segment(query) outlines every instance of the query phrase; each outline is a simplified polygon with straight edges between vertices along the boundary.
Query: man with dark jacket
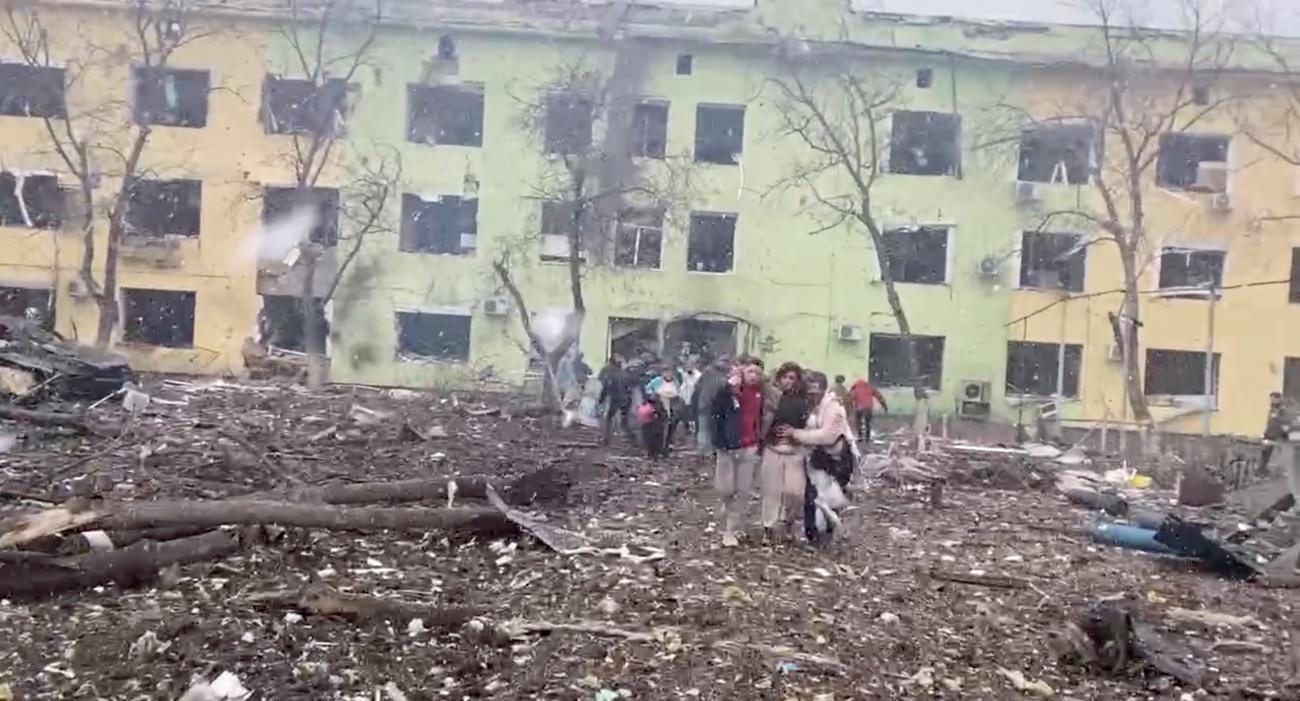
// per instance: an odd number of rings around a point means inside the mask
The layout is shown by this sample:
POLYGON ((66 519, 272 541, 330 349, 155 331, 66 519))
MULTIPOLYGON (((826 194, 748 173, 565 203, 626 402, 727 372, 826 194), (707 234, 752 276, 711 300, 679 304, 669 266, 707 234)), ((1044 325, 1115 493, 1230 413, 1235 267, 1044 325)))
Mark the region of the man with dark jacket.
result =
POLYGON ((702 455, 714 451, 712 435, 713 431, 712 422, 709 417, 714 400, 725 385, 730 366, 727 360, 721 358, 706 366, 697 383, 693 396, 697 417, 697 448, 702 455))
POLYGON ((609 443, 615 418, 618 417, 623 432, 633 444, 636 439, 629 422, 632 400, 633 377, 623 366, 621 358, 616 354, 609 358, 607 365, 599 372, 598 379, 601 384, 601 391, 596 404, 605 404, 603 427, 603 443, 609 443))
POLYGON ((759 459, 760 432, 763 421, 763 387, 761 370, 753 366, 739 367, 730 370, 725 384, 715 395, 710 405, 709 417, 712 433, 712 442, 716 452, 715 486, 723 505, 723 547, 736 547, 738 543, 738 531, 742 524, 759 459))

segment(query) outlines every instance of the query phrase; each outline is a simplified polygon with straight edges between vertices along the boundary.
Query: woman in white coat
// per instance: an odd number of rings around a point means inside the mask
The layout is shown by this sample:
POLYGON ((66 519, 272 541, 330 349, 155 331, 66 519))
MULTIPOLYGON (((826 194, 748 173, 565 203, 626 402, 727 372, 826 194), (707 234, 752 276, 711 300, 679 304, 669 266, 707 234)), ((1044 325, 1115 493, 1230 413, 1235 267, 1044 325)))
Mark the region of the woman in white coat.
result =
POLYGON ((808 483, 805 492, 805 531, 810 542, 818 543, 841 526, 836 511, 849 503, 843 492, 857 461, 857 446, 845 409, 837 397, 828 391, 828 380, 824 373, 810 370, 805 376, 808 398, 815 405, 804 429, 790 429, 789 437, 801 445, 808 447, 807 477, 808 483))

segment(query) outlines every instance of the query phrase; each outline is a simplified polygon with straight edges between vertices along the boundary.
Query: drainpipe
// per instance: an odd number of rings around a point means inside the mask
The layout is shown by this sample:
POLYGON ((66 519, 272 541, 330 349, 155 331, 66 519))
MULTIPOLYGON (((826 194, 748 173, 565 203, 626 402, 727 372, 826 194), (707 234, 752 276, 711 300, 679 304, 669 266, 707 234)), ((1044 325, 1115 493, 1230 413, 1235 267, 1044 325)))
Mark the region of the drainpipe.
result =
POLYGON ((1207 287, 1209 298, 1207 340, 1205 358, 1204 381, 1205 407, 1203 415, 1203 435, 1208 438, 1211 434, 1211 424, 1215 396, 1213 383, 1214 371, 1214 344, 1217 295, 1214 284, 1210 282, 1207 287))

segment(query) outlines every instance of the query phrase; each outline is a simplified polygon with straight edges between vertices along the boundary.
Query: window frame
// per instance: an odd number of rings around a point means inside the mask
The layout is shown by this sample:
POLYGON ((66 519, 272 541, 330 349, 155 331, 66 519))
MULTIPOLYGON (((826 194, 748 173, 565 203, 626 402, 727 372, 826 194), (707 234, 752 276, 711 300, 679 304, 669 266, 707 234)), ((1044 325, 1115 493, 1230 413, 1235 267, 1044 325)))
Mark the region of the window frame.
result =
POLYGON ((733 274, 737 268, 737 259, 738 249, 737 242, 739 227, 739 213, 729 212, 701 211, 695 211, 690 214, 687 239, 687 250, 686 271, 691 274, 722 275, 733 274), (731 236, 728 267, 721 270, 710 270, 698 269, 693 266, 692 262, 700 259, 692 256, 693 243, 696 239, 696 225, 697 219, 722 219, 731 221, 731 236))
MULTIPOLYGON (((941 391, 946 367, 947 337, 914 333, 910 334, 916 346, 918 369, 927 380, 925 387, 933 391, 941 391), (926 373, 921 354, 922 349, 920 344, 924 342, 933 343, 937 341, 938 348, 938 373, 926 373)), ((881 388, 905 388, 911 385, 897 383, 894 379, 881 377, 876 370, 879 365, 875 351, 877 339, 885 340, 896 343, 900 353, 902 338, 901 334, 879 333, 871 333, 868 342, 868 375, 872 384, 881 388)), ((897 362, 902 362, 901 355, 897 362)))
MULTIPOLYGON (((135 124, 187 129, 201 129, 206 128, 210 110, 211 71, 204 69, 166 67, 162 68, 136 65, 132 70, 132 116, 135 124), (179 84, 179 78, 193 79, 201 82, 201 106, 193 111, 199 114, 193 119, 188 121, 182 117, 188 110, 182 108, 179 93, 181 92, 179 86, 174 88, 178 94, 176 117, 162 120, 158 119, 158 115, 167 115, 168 111, 165 104, 158 110, 146 109, 145 101, 154 97, 155 93, 147 92, 150 72, 157 79, 165 79, 170 76, 179 84)), ((165 87, 159 86, 158 90, 165 93, 165 87)))
MULTIPOLYGON (((956 227, 946 224, 926 224, 913 227, 895 227, 882 232, 882 243, 887 247, 883 255, 890 264, 890 278, 894 283, 930 286, 942 286, 950 284, 953 254, 952 238, 956 227), (943 258, 942 279, 937 281, 915 280, 908 280, 894 274, 895 251, 891 250, 891 242, 895 237, 904 238, 921 235, 926 235, 938 231, 943 231, 943 258)), ((908 261, 903 259, 901 263, 905 272, 908 261)), ((881 279, 885 278, 882 270, 881 279)))
MULTIPOLYGON (((197 291, 153 288, 122 287, 121 292, 120 310, 121 318, 121 343, 130 345, 185 350, 194 349, 198 325, 197 312, 197 291), (160 343, 146 337, 139 337, 138 333, 133 332, 133 320, 146 318, 141 314, 133 314, 132 298, 136 293, 171 294, 179 296, 190 308, 189 342, 182 345, 160 343)), ((156 314, 151 313, 147 315, 156 318, 156 314)), ((148 330, 147 325, 140 330, 148 330)))
POLYGON ((958 113, 942 112, 927 110, 897 110, 892 113, 889 140, 889 156, 887 173, 898 175, 907 175, 921 177, 962 177, 964 156, 962 139, 963 129, 962 115, 958 113), (913 159, 901 158, 907 152, 906 141, 901 138, 901 130, 907 129, 904 121, 927 115, 932 121, 927 128, 932 130, 938 128, 933 123, 933 117, 940 117, 949 123, 942 128, 952 127, 951 160, 942 172, 921 172, 913 159), (903 161, 908 161, 909 165, 905 169, 903 161))
MULTIPOLYGON (((453 146, 465 148, 482 148, 485 142, 486 106, 486 90, 484 85, 480 83, 436 84, 417 83, 407 83, 406 138, 409 143, 428 146, 453 146), (452 141, 440 141, 434 133, 432 140, 416 138, 416 106, 425 106, 424 114, 434 127, 433 131, 440 133, 448 131, 434 115, 436 111, 428 108, 439 103, 440 94, 455 95, 457 99, 469 98, 477 112, 477 129, 472 138, 452 141)), ((456 121, 457 126, 468 124, 470 120, 456 121)))
POLYGON ((1060 366, 1061 346, 1065 346, 1065 366, 1061 398, 1076 399, 1080 398, 1083 381, 1083 345, 1079 344, 1018 340, 1007 340, 1007 357, 1004 393, 1006 397, 1033 399, 1058 397, 1055 390, 1063 370, 1060 366), (1053 363, 1050 384, 1054 391, 1047 393, 1028 391, 1022 391, 1012 383, 1014 358, 1013 347, 1025 347, 1028 346, 1043 350, 1050 350, 1053 363), (1073 364, 1073 373, 1069 368, 1073 364))
POLYGON ((395 308, 394 313, 394 321, 396 333, 394 348, 395 359, 405 362, 424 364, 435 364, 458 365, 469 363, 473 355, 473 315, 470 310, 461 308, 395 308), (438 317, 463 319, 465 323, 465 340, 463 358, 459 353, 455 356, 417 354, 403 348, 404 327, 403 317, 438 317))
MULTIPOLYGON (((693 161, 698 164, 730 166, 738 166, 743 162, 746 138, 746 125, 748 111, 745 105, 714 103, 700 103, 696 105, 695 130, 693 145, 693 161), (739 133, 735 138, 740 148, 731 150, 728 156, 721 155, 721 138, 711 139, 706 131, 706 123, 711 119, 720 119, 727 115, 733 117, 739 113, 739 133), (706 113, 719 113, 712 118, 706 118, 706 113), (713 141, 720 143, 709 143, 713 141)), ((727 137, 731 136, 732 125, 727 127, 727 137)))

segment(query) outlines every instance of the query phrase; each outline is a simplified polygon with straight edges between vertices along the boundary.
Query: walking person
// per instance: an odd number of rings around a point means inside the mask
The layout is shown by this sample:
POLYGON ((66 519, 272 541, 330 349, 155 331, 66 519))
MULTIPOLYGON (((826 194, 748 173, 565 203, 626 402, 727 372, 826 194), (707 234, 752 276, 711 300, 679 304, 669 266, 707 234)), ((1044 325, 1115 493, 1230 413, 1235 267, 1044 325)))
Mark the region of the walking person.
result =
MULTIPOLYGON (((697 451, 702 454, 713 453, 715 446, 713 438, 713 421, 710 415, 714 401, 727 384, 729 375, 733 368, 725 358, 720 358, 706 365, 696 386, 694 396, 698 417, 696 431, 697 451)), ((740 369, 743 375, 743 366, 737 364, 736 369, 740 369)))
POLYGON ((680 409, 680 385, 673 368, 665 364, 658 375, 651 379, 646 385, 645 389, 648 402, 653 398, 656 409, 655 418, 660 424, 655 435, 659 443, 657 456, 666 457, 673 440, 677 413, 680 409))
POLYGON ((1287 427, 1291 421, 1283 396, 1280 392, 1272 392, 1269 396, 1269 411, 1266 426, 1263 434, 1264 444, 1261 452, 1259 470, 1261 474, 1267 473, 1271 457, 1278 442, 1288 440, 1287 427))
POLYGON ((724 386, 716 392, 706 412, 701 417, 701 421, 712 424, 711 435, 716 454, 715 486, 723 506, 723 530, 722 543, 724 547, 736 547, 753 484, 754 474, 759 462, 759 440, 763 406, 762 375, 756 368, 738 366, 730 370, 724 386))
POLYGON ((782 429, 787 436, 808 449, 807 478, 803 508, 805 536, 812 545, 824 545, 841 526, 837 511, 849 503, 843 492, 849 481, 856 466, 857 449, 844 407, 834 392, 828 391, 826 374, 810 370, 805 376, 807 397, 813 409, 804 428, 792 428, 782 429))
POLYGON ((774 386, 767 391, 761 431, 763 450, 760 466, 760 490, 764 535, 769 542, 774 541, 778 525, 789 532, 795 519, 801 516, 806 481, 803 448, 793 441, 788 428, 804 428, 811 410, 803 388, 801 367, 792 361, 779 366, 775 376, 774 386))
POLYGON ((847 421, 849 426, 856 432, 858 429, 857 414, 855 406, 852 400, 852 393, 846 384, 846 377, 843 375, 837 375, 834 380, 834 384, 830 390, 840 402, 845 411, 847 421))
POLYGON ((623 434, 633 443, 637 442, 630 426, 630 418, 633 396, 632 377, 624 367, 621 357, 616 354, 610 357, 606 365, 597 375, 602 388, 596 404, 604 406, 603 435, 603 443, 607 445, 610 441, 614 423, 617 418, 623 434))
POLYGON ((865 445, 870 446, 871 438, 871 428, 875 406, 878 401, 882 411, 888 412, 887 401, 882 393, 865 379, 860 377, 851 388, 853 403, 856 414, 856 424, 857 436, 865 445))

